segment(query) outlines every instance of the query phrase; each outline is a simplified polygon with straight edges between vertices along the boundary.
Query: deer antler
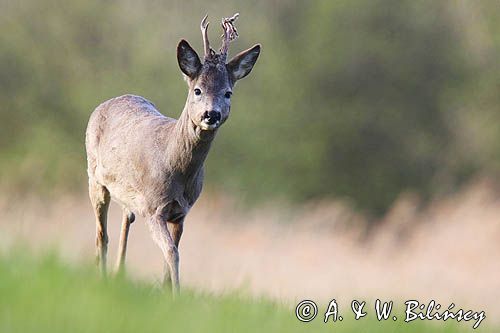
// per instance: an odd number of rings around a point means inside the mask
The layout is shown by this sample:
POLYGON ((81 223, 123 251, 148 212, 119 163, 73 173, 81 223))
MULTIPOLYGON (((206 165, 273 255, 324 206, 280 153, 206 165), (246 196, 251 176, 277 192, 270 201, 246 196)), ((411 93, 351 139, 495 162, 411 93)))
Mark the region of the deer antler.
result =
POLYGON ((222 45, 220 49, 220 52, 225 61, 227 55, 229 45, 229 43, 237 38, 238 38, 238 33, 234 25, 234 23, 239 16, 239 13, 235 13, 232 17, 222 19, 222 27, 224 32, 222 36, 222 45))
POLYGON ((203 42, 204 48, 204 57, 208 57, 211 53, 211 51, 213 52, 210 47, 209 43, 208 34, 208 30, 209 22, 207 21, 208 15, 208 13, 202 20, 200 26, 202 33, 203 42))

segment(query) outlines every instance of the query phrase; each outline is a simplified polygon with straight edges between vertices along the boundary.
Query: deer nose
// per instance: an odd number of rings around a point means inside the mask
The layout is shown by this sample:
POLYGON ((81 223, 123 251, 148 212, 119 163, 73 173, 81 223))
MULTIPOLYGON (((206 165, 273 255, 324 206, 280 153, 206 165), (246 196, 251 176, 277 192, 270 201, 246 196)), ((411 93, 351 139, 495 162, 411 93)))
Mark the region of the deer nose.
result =
POLYGON ((205 111, 205 112, 203 115, 203 121, 209 125, 212 125, 220 121, 221 119, 221 113, 218 111, 205 111))

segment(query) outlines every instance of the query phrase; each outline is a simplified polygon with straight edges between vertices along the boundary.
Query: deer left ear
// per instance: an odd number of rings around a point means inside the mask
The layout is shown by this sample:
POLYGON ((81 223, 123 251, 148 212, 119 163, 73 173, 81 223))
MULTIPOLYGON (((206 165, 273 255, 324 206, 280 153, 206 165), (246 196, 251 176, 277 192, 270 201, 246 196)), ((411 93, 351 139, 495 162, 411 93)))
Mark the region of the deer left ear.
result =
POLYGON ((233 58, 227 65, 228 71, 232 78, 234 82, 243 78, 249 74, 257 60, 260 53, 261 47, 259 43, 251 48, 240 53, 233 58))

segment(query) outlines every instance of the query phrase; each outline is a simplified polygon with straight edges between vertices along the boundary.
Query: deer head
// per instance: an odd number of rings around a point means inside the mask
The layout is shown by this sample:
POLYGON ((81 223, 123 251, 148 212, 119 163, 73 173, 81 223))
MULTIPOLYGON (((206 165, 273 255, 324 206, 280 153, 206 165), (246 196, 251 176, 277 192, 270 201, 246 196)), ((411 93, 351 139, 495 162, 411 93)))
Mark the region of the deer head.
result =
POLYGON ((177 55, 179 66, 185 77, 189 87, 188 97, 186 103, 188 115, 194 125, 204 131, 215 131, 229 118, 232 90, 236 82, 250 73, 260 53, 260 45, 258 44, 240 53, 228 62, 226 61, 229 43, 238 37, 234 24, 239 14, 236 14, 232 17, 222 19, 223 34, 222 39, 222 45, 218 53, 211 48, 208 37, 208 29, 209 23, 206 15, 202 20, 201 27, 204 49, 204 59, 202 63, 196 52, 186 40, 180 40, 177 49, 177 55))

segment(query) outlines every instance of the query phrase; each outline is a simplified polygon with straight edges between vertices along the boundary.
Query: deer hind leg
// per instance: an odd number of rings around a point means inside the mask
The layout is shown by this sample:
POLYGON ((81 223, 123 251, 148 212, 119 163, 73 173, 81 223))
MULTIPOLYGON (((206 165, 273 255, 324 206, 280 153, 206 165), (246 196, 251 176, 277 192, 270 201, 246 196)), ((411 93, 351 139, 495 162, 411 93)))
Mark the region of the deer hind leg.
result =
MULTIPOLYGON (((179 245, 180 241, 183 231, 183 222, 184 218, 182 220, 174 222, 167 222, 167 227, 170 233, 176 247, 179 249, 179 245)), ((163 282, 164 286, 168 286, 172 285, 172 280, 170 274, 170 268, 166 260, 164 262, 164 273, 163 282)))
MULTIPOLYGON (((179 254, 178 249, 173 238, 170 233, 167 226, 167 222, 163 220, 158 216, 152 218, 149 222, 150 229, 152 233, 153 238, 162 251, 166 263, 168 268, 171 284, 172 290, 174 294, 178 294, 180 289, 179 284, 179 254)), ((164 283, 166 282, 164 279, 164 283)))
POLYGON ((107 215, 110 199, 109 191, 103 186, 93 181, 89 181, 89 196, 94 209, 94 211, 96 218, 96 260, 101 272, 102 276, 106 276, 106 260, 108 240, 107 227, 107 215))
POLYGON ((117 276, 118 275, 123 276, 125 272, 125 263, 128 237, 130 226, 135 220, 135 215, 131 212, 127 210, 123 210, 123 214, 120 237, 117 259, 115 270, 117 276))

